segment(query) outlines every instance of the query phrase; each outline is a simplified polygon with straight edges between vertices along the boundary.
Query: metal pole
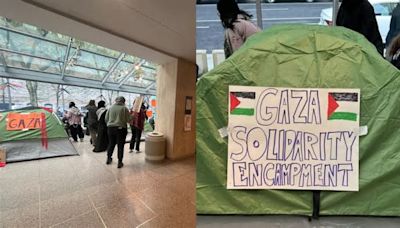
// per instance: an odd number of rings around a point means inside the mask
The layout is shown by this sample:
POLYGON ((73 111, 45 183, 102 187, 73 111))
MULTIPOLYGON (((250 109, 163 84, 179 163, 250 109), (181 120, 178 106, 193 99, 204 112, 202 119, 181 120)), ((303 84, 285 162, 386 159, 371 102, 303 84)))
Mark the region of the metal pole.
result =
POLYGON ((64 88, 62 84, 61 86, 62 98, 62 102, 63 108, 62 109, 64 114, 65 109, 65 105, 64 94, 64 88))
POLYGON ((11 87, 9 80, 9 78, 7 78, 7 85, 8 95, 9 105, 9 109, 13 108, 12 107, 11 91, 10 85, 11 87))
POLYGON ((333 14, 332 18, 333 26, 336 26, 336 20, 339 7, 339 1, 337 0, 333 0, 333 9, 332 16, 333 14))
POLYGON ((256 8, 257 20, 257 24, 260 29, 263 29, 262 13, 262 11, 261 0, 256 0, 256 8))

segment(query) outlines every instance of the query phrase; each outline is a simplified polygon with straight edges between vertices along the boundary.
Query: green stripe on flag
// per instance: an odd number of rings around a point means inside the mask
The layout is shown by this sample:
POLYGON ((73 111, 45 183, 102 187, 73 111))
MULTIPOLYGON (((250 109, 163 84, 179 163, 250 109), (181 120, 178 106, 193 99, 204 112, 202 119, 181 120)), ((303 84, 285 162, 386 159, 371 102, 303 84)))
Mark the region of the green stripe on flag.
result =
POLYGON ((254 109, 248 108, 236 108, 230 112, 232 113, 230 114, 235 115, 246 115, 250 116, 254 115, 254 109))
POLYGON ((335 112, 327 119, 332 120, 342 120, 357 121, 357 115, 356 113, 344 112, 335 112))

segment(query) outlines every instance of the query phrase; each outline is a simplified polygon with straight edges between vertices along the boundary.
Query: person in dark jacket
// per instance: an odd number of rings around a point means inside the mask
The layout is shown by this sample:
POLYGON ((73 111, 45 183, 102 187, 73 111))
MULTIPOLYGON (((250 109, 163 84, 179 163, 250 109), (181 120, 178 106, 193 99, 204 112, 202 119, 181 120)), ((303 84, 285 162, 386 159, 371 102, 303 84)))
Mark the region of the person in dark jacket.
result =
POLYGON ((132 119, 130 123, 131 126, 132 136, 130 144, 130 151, 128 152, 132 153, 134 148, 136 153, 140 153, 140 143, 142 132, 144 128, 144 123, 147 118, 146 113, 146 107, 142 104, 140 109, 139 112, 131 111, 132 119))
POLYGON ((386 46, 389 46, 393 38, 399 34, 400 34, 400 4, 397 4, 392 13, 392 15, 390 23, 390 29, 387 35, 386 40, 386 46))
POLYGON ((366 37, 376 48, 379 53, 383 56, 383 51, 384 47, 377 23, 374 10, 371 4, 366 0, 343 0, 338 12, 336 23, 338 26, 342 26, 352 30, 360 33, 366 37))
POLYGON ((393 38, 392 41, 389 46, 387 51, 387 55, 386 58, 398 69, 400 69, 400 34, 393 38))
POLYGON ((96 113, 98 117, 98 127, 97 136, 95 144, 95 149, 94 147, 93 152, 102 152, 107 150, 108 144, 107 124, 105 120, 106 113, 107 111, 105 107, 105 101, 99 101, 98 104, 98 108, 96 112, 96 113))
POLYGON ((87 116, 87 123, 89 130, 91 138, 91 143, 94 147, 95 145, 97 134, 98 120, 97 113, 96 115, 97 108, 95 104, 95 100, 90 100, 88 105, 86 107, 88 111, 87 116))

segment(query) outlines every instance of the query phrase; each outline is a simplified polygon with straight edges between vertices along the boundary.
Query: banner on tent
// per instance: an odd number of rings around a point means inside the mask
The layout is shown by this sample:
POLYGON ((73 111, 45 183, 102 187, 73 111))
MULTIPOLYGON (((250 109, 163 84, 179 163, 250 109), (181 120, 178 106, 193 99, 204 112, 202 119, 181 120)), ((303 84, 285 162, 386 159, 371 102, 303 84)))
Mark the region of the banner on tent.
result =
POLYGON ((279 88, 236 86, 229 86, 229 116, 227 189, 283 189, 316 190, 358 191, 359 118, 360 89, 325 89, 303 88, 279 88))
POLYGON ((38 112, 26 113, 14 113, 10 112, 7 116, 7 131, 23 130, 36 129, 41 129, 42 125, 42 113, 38 112))

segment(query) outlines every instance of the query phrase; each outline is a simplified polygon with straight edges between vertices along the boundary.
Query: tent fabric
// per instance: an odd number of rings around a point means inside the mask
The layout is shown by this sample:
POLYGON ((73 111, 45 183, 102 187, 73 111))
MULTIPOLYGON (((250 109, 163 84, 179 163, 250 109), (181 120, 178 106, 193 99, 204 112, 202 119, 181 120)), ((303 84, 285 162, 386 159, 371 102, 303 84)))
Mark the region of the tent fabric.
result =
POLYGON ((9 113, 44 113, 46 120, 46 126, 47 134, 48 138, 69 138, 65 131, 62 122, 54 114, 43 109, 37 108, 30 109, 22 109, 0 112, 1 117, 0 120, 0 143, 11 141, 16 141, 28 139, 42 139, 42 134, 40 129, 32 129, 24 131, 7 131, 7 117, 9 113))
MULTIPOLYGON (((68 155, 78 155, 78 153, 70 141, 62 123, 56 115, 41 108, 23 108, 25 109, 12 110, 0 112, 0 147, 6 149, 6 158, 7 162, 21 161, 68 155), (7 130, 7 123, 10 115, 17 114, 31 114, 36 113, 46 120, 42 127, 37 129, 7 130)), ((30 121, 25 121, 24 124, 26 124, 30 121)), ((16 125, 20 121, 15 121, 16 125)))
POLYGON ((64 139, 50 139, 49 144, 47 149, 43 147, 40 140, 30 139, 32 140, 26 140, 11 142, 6 142, 1 144, 0 146, 6 150, 7 156, 7 162, 14 162, 32 160, 54 157, 72 155, 78 155, 78 154, 71 142, 67 139, 63 138, 64 139))
POLYGON ((373 45, 361 35, 345 28, 308 25, 284 25, 274 27, 254 35, 233 55, 201 78, 197 85, 197 132, 196 139, 197 193, 197 214, 293 214, 310 216, 313 210, 312 191, 282 190, 226 190, 227 151, 228 139, 221 137, 218 130, 228 125, 228 88, 231 85, 307 88, 361 88, 360 126, 368 126, 368 134, 360 137, 359 162, 359 192, 321 191, 320 215, 357 215, 400 216, 400 150, 398 139, 400 132, 400 72, 380 56, 373 45))

